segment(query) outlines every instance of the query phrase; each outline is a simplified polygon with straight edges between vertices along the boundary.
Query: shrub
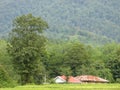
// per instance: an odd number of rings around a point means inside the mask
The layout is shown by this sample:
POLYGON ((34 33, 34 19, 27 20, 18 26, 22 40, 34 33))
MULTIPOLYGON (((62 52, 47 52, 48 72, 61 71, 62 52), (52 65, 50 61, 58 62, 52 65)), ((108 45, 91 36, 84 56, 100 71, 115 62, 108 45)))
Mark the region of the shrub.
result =
POLYGON ((118 83, 120 83, 120 78, 117 78, 116 81, 118 83))
POLYGON ((15 86, 15 82, 11 79, 6 71, 2 65, 0 65, 0 88, 5 87, 14 87, 15 86))

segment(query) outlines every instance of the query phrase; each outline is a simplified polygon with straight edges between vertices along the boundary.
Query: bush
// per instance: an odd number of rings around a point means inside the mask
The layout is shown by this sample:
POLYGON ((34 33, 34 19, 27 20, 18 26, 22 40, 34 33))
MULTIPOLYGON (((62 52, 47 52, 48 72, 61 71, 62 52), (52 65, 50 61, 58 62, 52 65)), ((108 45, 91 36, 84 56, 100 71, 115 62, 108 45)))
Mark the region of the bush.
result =
POLYGON ((117 78, 116 81, 118 83, 120 83, 120 78, 117 78))
POLYGON ((2 65, 0 65, 0 88, 5 87, 14 87, 15 86, 15 82, 11 79, 6 71, 2 65))
POLYGON ((53 79, 49 79, 48 83, 53 84, 55 84, 55 80, 52 78, 53 79))

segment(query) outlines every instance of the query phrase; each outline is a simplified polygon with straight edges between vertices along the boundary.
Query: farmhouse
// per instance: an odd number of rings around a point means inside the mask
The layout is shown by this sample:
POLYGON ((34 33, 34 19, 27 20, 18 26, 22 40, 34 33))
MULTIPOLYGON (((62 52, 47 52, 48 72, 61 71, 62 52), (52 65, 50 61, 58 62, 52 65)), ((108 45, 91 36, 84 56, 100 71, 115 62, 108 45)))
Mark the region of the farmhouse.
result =
POLYGON ((57 76, 55 79, 55 83, 66 83, 64 82, 73 83, 80 83, 82 82, 78 79, 72 76, 68 76, 68 79, 67 77, 63 75, 64 76, 57 76))
POLYGON ((68 79, 67 77, 63 75, 64 76, 57 76, 55 79, 55 83, 64 83, 68 82, 69 83, 108 83, 109 81, 105 79, 95 76, 89 75, 83 75, 74 77, 72 76, 68 76, 68 79))
POLYGON ((57 76, 55 79, 55 83, 65 83, 67 78, 67 77, 63 75, 64 76, 57 76))
POLYGON ((95 76, 89 75, 83 75, 75 77, 78 79, 83 83, 108 83, 109 81, 105 79, 95 76))

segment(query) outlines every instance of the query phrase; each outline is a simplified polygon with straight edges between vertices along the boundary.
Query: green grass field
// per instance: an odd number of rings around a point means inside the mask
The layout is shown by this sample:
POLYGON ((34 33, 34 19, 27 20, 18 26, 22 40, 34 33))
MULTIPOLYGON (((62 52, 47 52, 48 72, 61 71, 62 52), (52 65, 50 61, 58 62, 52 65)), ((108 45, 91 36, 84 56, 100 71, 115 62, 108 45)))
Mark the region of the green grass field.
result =
POLYGON ((14 88, 0 88, 0 90, 120 90, 120 84, 49 84, 45 85, 32 85, 18 86, 14 88))

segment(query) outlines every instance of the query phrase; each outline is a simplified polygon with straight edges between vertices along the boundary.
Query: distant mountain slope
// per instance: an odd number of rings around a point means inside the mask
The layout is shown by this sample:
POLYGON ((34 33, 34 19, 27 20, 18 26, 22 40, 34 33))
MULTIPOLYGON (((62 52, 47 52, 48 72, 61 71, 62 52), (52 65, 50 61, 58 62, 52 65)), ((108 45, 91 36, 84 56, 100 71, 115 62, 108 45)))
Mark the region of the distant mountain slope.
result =
POLYGON ((0 0, 0 36, 4 36, 8 34, 12 27, 12 20, 17 16, 19 16, 23 14, 31 13, 36 16, 40 16, 45 19, 48 23, 50 28, 44 34, 49 38, 53 39, 70 40, 79 40, 82 42, 86 43, 101 44, 113 41, 120 42, 120 0, 0 0))

